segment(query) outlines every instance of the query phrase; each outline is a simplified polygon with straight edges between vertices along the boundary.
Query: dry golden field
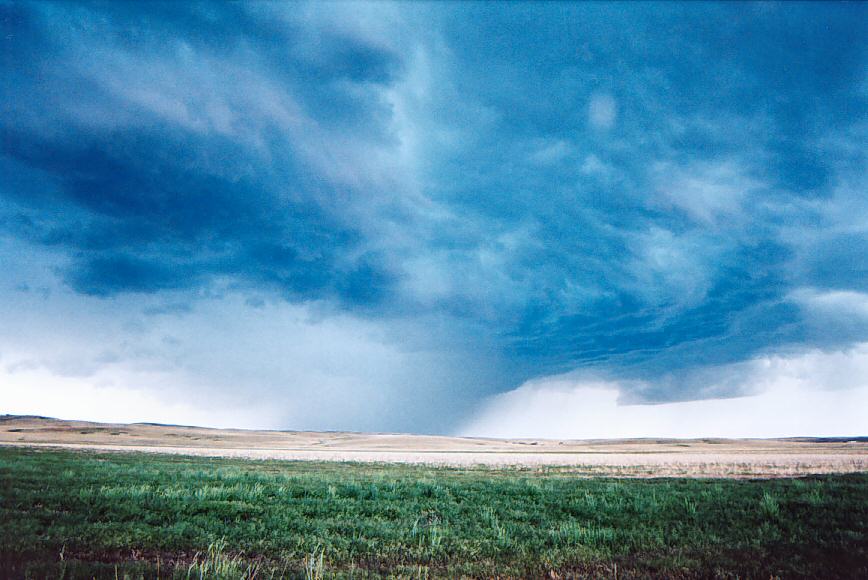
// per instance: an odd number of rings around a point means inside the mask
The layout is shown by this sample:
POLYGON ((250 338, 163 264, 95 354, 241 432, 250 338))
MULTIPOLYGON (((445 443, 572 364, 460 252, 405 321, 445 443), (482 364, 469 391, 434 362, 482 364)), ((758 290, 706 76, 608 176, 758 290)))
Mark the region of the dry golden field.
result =
POLYGON ((197 456, 260 459, 405 463, 445 466, 474 466, 532 468, 557 468, 578 474, 635 477, 691 476, 696 477, 773 477, 827 473, 868 472, 868 439, 815 439, 811 438, 748 440, 709 439, 555 440, 513 439, 509 440, 379 433, 256 431, 144 424, 105 424, 34 417, 5 416, 0 419, 0 444, 6 445, 112 451, 132 451, 197 456))

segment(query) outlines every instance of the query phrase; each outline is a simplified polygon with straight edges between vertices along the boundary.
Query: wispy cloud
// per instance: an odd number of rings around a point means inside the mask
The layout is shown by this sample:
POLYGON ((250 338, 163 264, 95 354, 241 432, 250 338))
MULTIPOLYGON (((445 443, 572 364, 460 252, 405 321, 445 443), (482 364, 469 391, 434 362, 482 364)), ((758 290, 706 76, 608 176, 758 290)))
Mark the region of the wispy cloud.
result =
POLYGON ((681 167, 665 162, 656 163, 652 170, 663 203, 685 212, 692 218, 711 226, 718 220, 740 216, 749 197, 762 189, 763 184, 749 175, 737 162, 729 160, 715 162, 693 161, 688 167, 681 167))
POLYGON ((588 120, 593 129, 608 130, 614 126, 617 119, 617 104, 614 98, 608 94, 603 93, 601 94, 594 94, 591 98, 588 105, 588 120))

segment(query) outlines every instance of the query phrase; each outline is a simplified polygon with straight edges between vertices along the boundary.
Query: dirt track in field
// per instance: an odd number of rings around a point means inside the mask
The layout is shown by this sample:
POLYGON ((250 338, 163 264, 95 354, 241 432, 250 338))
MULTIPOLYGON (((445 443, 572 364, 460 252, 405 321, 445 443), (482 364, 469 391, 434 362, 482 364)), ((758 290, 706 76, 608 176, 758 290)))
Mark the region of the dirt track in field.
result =
POLYGON ((557 468, 574 474, 641 477, 685 476, 702 477, 775 477, 824 473, 868 472, 868 439, 769 439, 759 440, 691 439, 572 440, 494 439, 392 434, 333 432, 297 432, 230 430, 143 424, 105 424, 30 417, 2 416, 0 420, 0 445, 64 448, 111 452, 153 452, 196 456, 262 459, 406 463, 461 467, 480 466, 492 467, 557 468))

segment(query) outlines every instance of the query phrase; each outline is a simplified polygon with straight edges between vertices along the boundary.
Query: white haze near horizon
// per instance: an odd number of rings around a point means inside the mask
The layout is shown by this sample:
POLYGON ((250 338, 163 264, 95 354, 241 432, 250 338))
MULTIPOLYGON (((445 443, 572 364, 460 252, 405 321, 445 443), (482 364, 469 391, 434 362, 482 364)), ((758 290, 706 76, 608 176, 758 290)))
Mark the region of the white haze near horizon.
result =
MULTIPOLYGON (((567 376, 545 378, 529 382, 512 391, 489 398, 455 435, 513 438, 590 439, 648 437, 686 438, 715 437, 746 438, 812 436, 868 436, 868 343, 849 350, 832 352, 810 351, 796 356, 759 358, 747 363, 743 389, 746 396, 653 404, 626 404, 620 401, 622 389, 618 381, 586 379, 567 376)), ((183 399, 171 403, 149 392, 120 387, 125 377, 117 376, 115 384, 92 385, 83 377, 67 377, 62 381, 37 371, 4 377, 17 381, 16 388, 0 389, 0 407, 5 413, 46 415, 63 418, 109 422, 153 422, 239 428, 293 428, 265 406, 199 406, 183 399)), ((723 367, 721 375, 731 370, 723 367)))
POLYGON ((743 438, 859 436, 868 435, 868 346, 862 344, 854 349, 829 353, 810 351, 797 356, 757 358, 749 363, 742 390, 751 393, 740 397, 709 399, 653 404, 625 404, 620 401, 622 389, 617 381, 557 377, 529 382, 512 391, 491 397, 473 419, 460 430, 459 435, 505 438, 589 439, 630 438, 693 438, 710 437, 743 438))

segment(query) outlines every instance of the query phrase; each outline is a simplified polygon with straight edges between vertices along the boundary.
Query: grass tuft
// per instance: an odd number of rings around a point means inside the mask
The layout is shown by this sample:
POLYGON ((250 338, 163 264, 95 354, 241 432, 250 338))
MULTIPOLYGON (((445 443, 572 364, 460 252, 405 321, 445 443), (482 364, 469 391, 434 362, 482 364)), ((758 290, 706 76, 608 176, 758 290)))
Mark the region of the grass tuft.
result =
POLYGON ((226 543, 225 538, 210 544, 205 554, 201 555, 197 553, 187 571, 186 580, 196 579, 201 580, 209 579, 218 580, 253 580, 256 576, 256 566, 244 561, 241 555, 230 555, 226 553, 226 543))
POLYGON ((764 491, 760 501, 760 508, 765 515, 771 518, 777 518, 780 514, 780 504, 778 498, 768 491, 764 491))

